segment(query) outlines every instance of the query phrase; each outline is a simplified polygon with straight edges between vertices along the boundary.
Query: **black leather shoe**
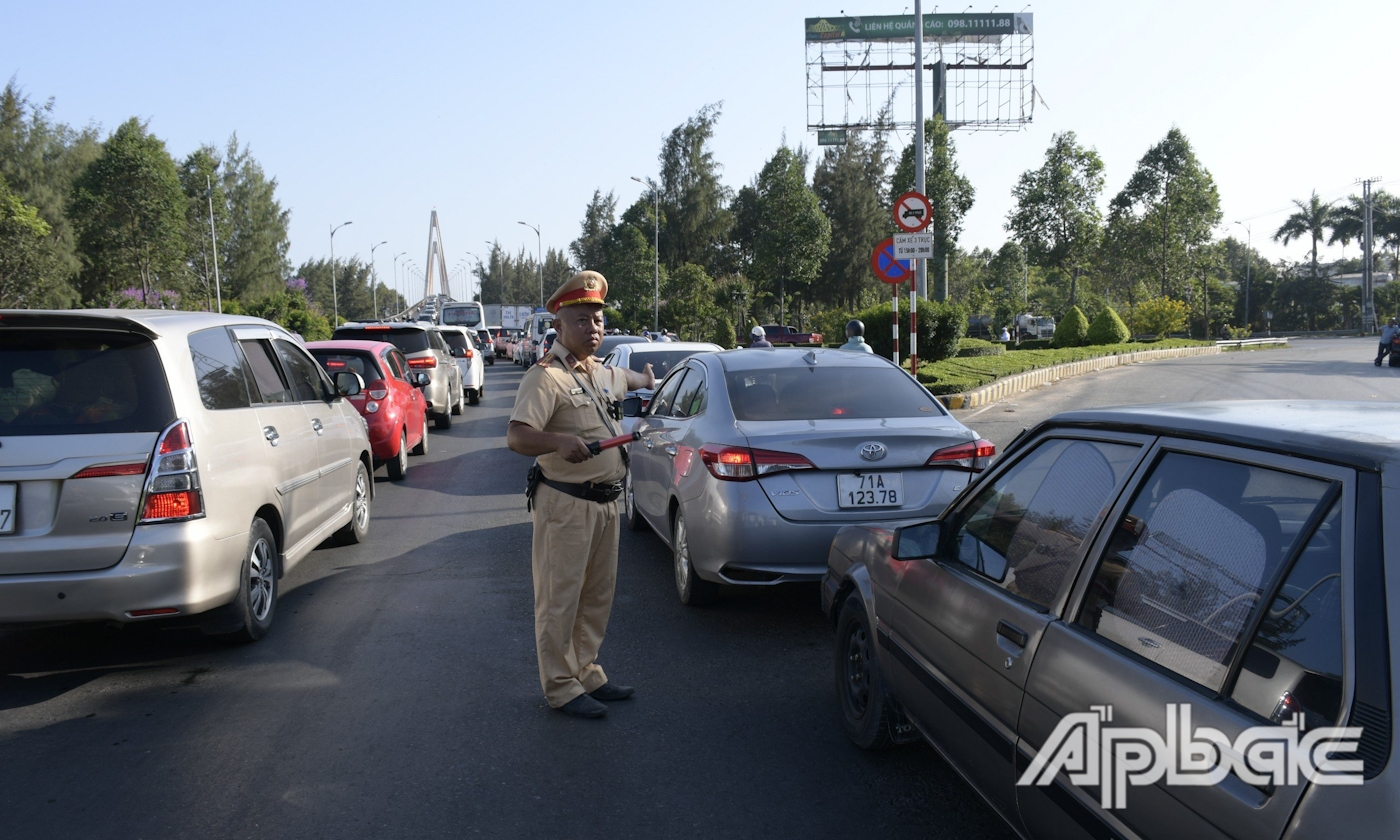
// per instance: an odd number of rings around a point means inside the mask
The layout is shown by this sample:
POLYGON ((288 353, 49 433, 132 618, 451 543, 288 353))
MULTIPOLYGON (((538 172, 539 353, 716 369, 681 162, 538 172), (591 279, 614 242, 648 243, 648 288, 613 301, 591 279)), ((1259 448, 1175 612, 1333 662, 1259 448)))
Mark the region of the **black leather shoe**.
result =
POLYGON ((584 718, 598 718, 604 716, 607 712, 606 706, 587 694, 582 694, 557 709, 568 715, 584 718))
POLYGON ((623 686, 608 682, 599 688, 589 693, 590 697, 596 700, 609 701, 617 701, 630 698, 635 692, 634 688, 630 686, 623 686))

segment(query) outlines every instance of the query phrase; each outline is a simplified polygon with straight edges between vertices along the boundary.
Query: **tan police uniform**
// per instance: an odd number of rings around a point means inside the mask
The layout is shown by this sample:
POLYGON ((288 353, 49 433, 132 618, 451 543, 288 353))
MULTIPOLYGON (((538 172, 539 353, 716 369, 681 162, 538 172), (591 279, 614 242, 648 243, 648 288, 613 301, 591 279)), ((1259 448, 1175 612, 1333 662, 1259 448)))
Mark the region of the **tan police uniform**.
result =
MULTIPOLYGON (((535 629, 540 680, 549 705, 557 709, 585 692, 593 692, 609 681, 596 660, 609 618, 615 587, 619 530, 618 502, 586 501, 541 483, 534 493, 532 560, 535 602, 535 629)), ((557 341, 552 351, 524 375, 510 419, 541 431, 571 435, 593 442, 621 434, 616 422, 603 417, 612 401, 626 397, 626 374, 591 357, 579 361, 557 341)), ((627 470, 619 448, 613 448, 575 465, 554 452, 539 456, 537 462, 546 479, 567 484, 612 484, 623 481, 627 470)), ((583 275, 592 275, 602 282, 602 295, 606 295, 606 283, 595 272, 585 272, 564 285, 550 301, 550 309, 557 311, 556 303, 583 275)))

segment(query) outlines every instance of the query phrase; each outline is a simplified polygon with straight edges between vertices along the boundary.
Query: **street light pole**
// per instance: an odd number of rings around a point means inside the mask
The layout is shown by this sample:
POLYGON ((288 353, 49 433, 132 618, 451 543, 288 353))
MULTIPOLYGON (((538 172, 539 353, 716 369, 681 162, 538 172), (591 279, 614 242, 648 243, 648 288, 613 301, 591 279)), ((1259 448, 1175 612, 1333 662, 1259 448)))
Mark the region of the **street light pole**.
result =
POLYGON ((1249 306, 1251 273, 1252 269, 1252 233, 1251 226, 1241 221, 1237 221, 1233 223, 1245 227, 1247 232, 1247 258, 1246 283, 1244 313, 1244 326, 1248 327, 1250 323, 1250 313, 1249 306))
POLYGON ((406 251, 393 255, 393 270, 395 287, 394 287, 396 298, 393 308, 397 308, 398 303, 401 296, 399 289, 399 274, 397 268, 397 264, 399 257, 406 255, 406 251))
MULTIPOLYGON (((473 252, 466 252, 466 254, 476 259, 479 268, 483 264, 481 257, 473 252)), ((476 299, 484 304, 484 300, 481 299, 484 295, 484 288, 481 288, 476 299)), ((470 281, 468 287, 468 298, 471 299, 470 288, 470 281)), ((481 278, 478 276, 478 282, 481 283, 481 278)))
POLYGON ((354 222, 348 221, 339 225, 330 227, 330 253, 331 269, 333 292, 333 299, 334 313, 333 328, 339 327, 338 302, 338 290, 336 274, 336 266, 334 254, 334 234, 341 228, 354 222))
POLYGON ((221 287, 219 272, 217 244, 212 203, 212 183, 210 177, 206 174, 206 180, 210 222, 213 264, 216 286, 216 299, 219 313, 222 314, 221 287))
POLYGON ((518 223, 534 230, 537 234, 537 251, 539 262, 539 278, 540 300, 540 306, 544 306, 543 283, 542 239, 540 232, 540 228, 522 221, 518 223))
POLYGON ((659 192, 655 184, 650 184, 635 176, 631 176, 631 180, 650 187, 653 195, 654 210, 653 214, 654 226, 654 315, 653 332, 659 332, 659 192))
POLYGON ((372 288, 372 309, 375 320, 380 320, 382 315, 377 305, 377 288, 378 284, 377 275, 377 266, 375 262, 375 250, 379 247, 387 243, 387 241, 383 241, 377 244, 371 246, 372 288))

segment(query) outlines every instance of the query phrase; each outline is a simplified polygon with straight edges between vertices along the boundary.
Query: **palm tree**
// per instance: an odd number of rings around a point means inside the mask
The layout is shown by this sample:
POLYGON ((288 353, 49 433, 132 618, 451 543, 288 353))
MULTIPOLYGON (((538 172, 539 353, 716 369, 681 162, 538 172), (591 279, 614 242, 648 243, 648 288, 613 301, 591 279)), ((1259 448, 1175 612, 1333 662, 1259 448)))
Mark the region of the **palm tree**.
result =
POLYGON ((1312 247, 1310 256, 1313 280, 1318 278, 1318 246, 1324 235, 1324 229, 1331 226, 1331 203, 1322 203, 1314 189, 1307 203, 1297 200, 1292 201, 1299 210, 1290 216, 1275 233, 1273 238, 1286 246, 1294 239, 1310 238, 1312 247))

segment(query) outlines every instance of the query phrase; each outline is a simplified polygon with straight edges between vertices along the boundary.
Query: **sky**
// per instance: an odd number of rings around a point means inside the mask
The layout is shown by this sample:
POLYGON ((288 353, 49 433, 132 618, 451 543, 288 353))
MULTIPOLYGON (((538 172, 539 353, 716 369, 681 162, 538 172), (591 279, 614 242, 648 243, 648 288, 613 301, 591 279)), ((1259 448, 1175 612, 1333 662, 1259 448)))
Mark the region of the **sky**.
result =
MULTIPOLYGON (((280 3, 50 2, 7 5, 0 18, 8 34, 0 68, 37 100, 53 98, 56 119, 109 132, 130 116, 141 117, 179 159, 205 142, 222 146, 235 131, 278 184, 277 196, 291 212, 291 262, 327 256, 331 224, 354 222, 335 235, 336 256, 367 259, 375 242, 380 279, 391 283, 394 263, 425 265, 429 214, 438 210, 449 268, 485 255, 491 240, 510 250, 537 248, 537 235, 518 221, 539 225, 544 247, 565 248, 578 234, 583 211, 595 188, 617 193, 620 211, 646 191, 630 177, 655 177, 664 136, 707 103, 724 102, 712 147, 729 188, 746 185, 781 143, 816 145, 806 125, 804 17, 912 13, 911 0, 770 0, 692 4, 645 2, 280 3)), ((1034 83, 1043 101, 1026 129, 1012 133, 954 132, 959 162, 977 191, 960 245, 999 247, 1017 177, 1040 164, 1053 134, 1072 130, 1106 162, 1106 202, 1127 182, 1139 158, 1174 125, 1183 130, 1219 187, 1225 221, 1220 233, 1247 237, 1268 258, 1304 259, 1308 245, 1270 241, 1294 201, 1317 190, 1326 201, 1358 192, 1357 178, 1388 175, 1381 188, 1400 191, 1400 109, 1395 105, 1400 4, 1393 0, 1102 2, 1065 0, 1002 8, 988 2, 970 11, 1030 11, 1035 19, 1034 83)), ((1323 250, 1323 260, 1344 256, 1338 247, 1323 250)))

